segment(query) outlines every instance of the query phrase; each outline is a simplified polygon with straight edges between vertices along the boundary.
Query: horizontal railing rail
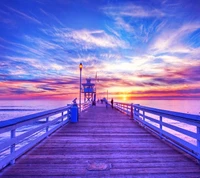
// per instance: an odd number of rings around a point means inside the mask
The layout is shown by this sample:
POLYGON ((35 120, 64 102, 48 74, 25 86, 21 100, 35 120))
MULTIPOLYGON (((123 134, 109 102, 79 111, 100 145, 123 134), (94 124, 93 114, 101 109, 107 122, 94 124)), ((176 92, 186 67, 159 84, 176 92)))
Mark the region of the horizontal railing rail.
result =
MULTIPOLYGON (((63 107, 51 110, 41 112, 25 116, 12 119, 5 121, 0 121, 0 170, 6 166, 10 163, 10 164, 14 164, 16 159, 28 150, 45 138, 46 138, 52 133, 59 128, 70 121, 73 116, 77 117, 78 109, 77 107, 77 113, 71 110, 78 106, 74 103, 76 105, 69 104, 65 107, 63 107)), ((83 111, 90 107, 89 103, 83 105, 83 111)))
POLYGON ((132 108, 133 110, 132 104, 118 102, 114 102, 114 107, 124 113, 132 117, 133 115, 133 111, 132 108))
POLYGON ((119 110, 126 114, 131 116, 132 117, 143 126, 148 129, 149 129, 161 138, 166 140, 177 147, 191 155, 196 158, 200 161, 200 116, 196 115, 188 114, 177 112, 164 110, 142 106, 138 104, 116 103, 113 105, 119 110))

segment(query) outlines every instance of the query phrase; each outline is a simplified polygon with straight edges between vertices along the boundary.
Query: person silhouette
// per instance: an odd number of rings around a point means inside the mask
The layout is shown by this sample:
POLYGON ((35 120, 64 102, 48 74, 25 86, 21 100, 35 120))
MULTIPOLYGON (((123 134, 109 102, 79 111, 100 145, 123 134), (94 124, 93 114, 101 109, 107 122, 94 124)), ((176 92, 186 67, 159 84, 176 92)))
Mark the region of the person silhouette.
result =
POLYGON ((113 102, 114 102, 112 97, 111 101, 112 109, 113 107, 113 102))

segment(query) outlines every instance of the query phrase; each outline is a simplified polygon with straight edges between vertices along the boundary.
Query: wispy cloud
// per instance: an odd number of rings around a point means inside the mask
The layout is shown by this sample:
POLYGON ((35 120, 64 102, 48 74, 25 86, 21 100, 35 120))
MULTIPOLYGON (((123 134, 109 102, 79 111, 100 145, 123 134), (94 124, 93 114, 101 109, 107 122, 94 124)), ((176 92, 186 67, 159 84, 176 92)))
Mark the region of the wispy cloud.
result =
POLYGON ((200 24, 198 23, 191 23, 189 24, 185 24, 179 28, 174 29, 170 29, 168 28, 160 35, 159 35, 151 46, 151 50, 157 52, 176 52, 185 53, 189 53, 191 50, 190 46, 184 46, 186 45, 182 43, 183 37, 193 32, 198 29, 200 29, 200 24))
POLYGON ((45 11, 44 9, 40 8, 40 11, 46 16, 51 19, 55 21, 60 25, 64 27, 65 26, 56 16, 45 11))
POLYGON ((102 47, 103 48, 127 48, 128 46, 128 44, 124 41, 118 38, 108 34, 104 31, 103 30, 99 30, 93 31, 85 29, 81 30, 74 30, 70 29, 70 30, 65 31, 64 30, 62 34, 58 33, 56 35, 61 38, 63 38, 68 41, 72 42, 76 44, 80 44, 87 49, 88 48, 102 47))
POLYGON ((162 17, 166 14, 158 9, 154 8, 150 8, 147 6, 140 6, 134 4, 128 3, 129 4, 125 3, 120 6, 116 6, 104 7, 103 10, 106 14, 113 16, 118 16, 133 17, 143 18, 150 17, 162 17))
POLYGON ((128 32, 134 33, 135 31, 133 27, 133 25, 132 27, 129 23, 125 22, 125 20, 124 19, 120 17, 116 17, 115 20, 116 25, 121 29, 123 29, 128 32))
POLYGON ((42 24, 40 21, 35 18, 28 15, 22 12, 11 7, 6 6, 8 9, 16 13, 22 17, 33 22, 37 23, 38 24, 42 24))

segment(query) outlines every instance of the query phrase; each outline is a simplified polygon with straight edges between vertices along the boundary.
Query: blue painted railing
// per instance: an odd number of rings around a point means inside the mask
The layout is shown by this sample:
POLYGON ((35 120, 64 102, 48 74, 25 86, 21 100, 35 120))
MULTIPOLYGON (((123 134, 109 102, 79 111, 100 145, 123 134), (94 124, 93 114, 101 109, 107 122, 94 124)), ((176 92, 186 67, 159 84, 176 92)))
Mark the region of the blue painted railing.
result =
POLYGON ((133 104, 121 103, 115 102, 114 104, 115 108, 116 108, 122 112, 130 116, 142 126, 150 130, 160 137, 161 138, 166 140, 177 147, 186 152, 194 157, 199 161, 200 161, 200 116, 196 115, 182 113, 164 110, 142 106, 138 104, 133 104))
MULTIPOLYGON (((0 121, 0 170, 10 163, 14 165, 16 159, 28 150, 34 146, 42 140, 47 137, 56 130, 62 126, 70 122, 71 118, 78 114, 78 108, 74 115, 73 114, 74 109, 74 105, 71 104, 64 107, 37 113, 5 121, 0 121)), ((89 103, 84 103, 82 106, 82 111, 86 110, 86 109, 92 105, 89 103)))

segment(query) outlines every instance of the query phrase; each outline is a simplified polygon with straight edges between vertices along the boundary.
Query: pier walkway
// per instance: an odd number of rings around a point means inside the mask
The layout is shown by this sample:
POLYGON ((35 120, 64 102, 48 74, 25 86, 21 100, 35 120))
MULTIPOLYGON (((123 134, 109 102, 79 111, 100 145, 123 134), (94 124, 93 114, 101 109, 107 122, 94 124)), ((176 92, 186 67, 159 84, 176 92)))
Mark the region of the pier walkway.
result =
POLYGON ((176 177, 180 178, 189 177, 200 177, 200 166, 190 158, 163 141, 153 135, 144 129, 137 123, 129 117, 121 113, 115 109, 110 108, 106 109, 104 105, 98 105, 98 106, 90 108, 81 114, 81 117, 78 123, 71 123, 62 127, 18 159, 14 165, 9 166, 2 170, 0 174, 2 178, 12 177, 24 178, 29 177, 33 178, 40 177, 50 178, 57 177, 160 177, 176 177))

